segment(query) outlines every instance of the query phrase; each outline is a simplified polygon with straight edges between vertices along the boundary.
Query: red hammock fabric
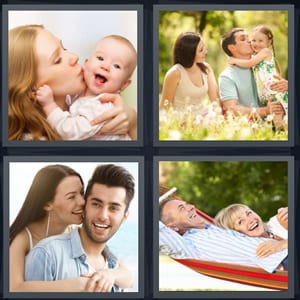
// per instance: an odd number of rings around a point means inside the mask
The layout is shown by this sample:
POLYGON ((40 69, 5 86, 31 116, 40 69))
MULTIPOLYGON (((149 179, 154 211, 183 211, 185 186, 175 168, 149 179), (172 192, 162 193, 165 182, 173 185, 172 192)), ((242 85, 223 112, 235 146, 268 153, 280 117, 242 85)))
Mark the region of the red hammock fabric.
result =
MULTIPOLYGON (((288 290, 288 271, 277 271, 274 273, 269 273, 262 269, 254 267, 223 263, 207 261, 195 259, 183 259, 171 258, 184 265, 201 274, 224 280, 261 287, 280 290, 284 291, 288 290)), ((203 212, 197 208, 197 212, 209 222, 213 224, 214 219, 203 212)), ((160 195, 165 194, 170 188, 164 186, 160 186, 160 195)), ((172 198, 182 199, 175 194, 177 193, 172 193, 172 198)))
POLYGON ((199 273, 216 278, 254 286, 280 290, 288 290, 288 271, 279 271, 271 274, 267 272, 260 268, 230 264, 192 259, 180 259, 172 258, 176 261, 186 266, 199 273))

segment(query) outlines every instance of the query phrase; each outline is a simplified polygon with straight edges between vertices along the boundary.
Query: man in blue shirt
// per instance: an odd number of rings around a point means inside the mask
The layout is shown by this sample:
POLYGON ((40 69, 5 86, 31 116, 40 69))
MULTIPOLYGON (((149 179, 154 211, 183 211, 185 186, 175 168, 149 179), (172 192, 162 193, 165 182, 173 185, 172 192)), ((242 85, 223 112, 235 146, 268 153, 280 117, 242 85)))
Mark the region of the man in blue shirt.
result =
POLYGON ((282 263, 287 265, 287 250, 280 251, 266 257, 261 258, 256 256, 256 249, 260 244, 269 239, 257 237, 250 237, 244 234, 231 230, 224 229, 211 224, 207 224, 208 222, 198 214, 193 205, 178 199, 168 199, 160 202, 160 218, 159 239, 160 249, 166 250, 168 247, 173 256, 184 258, 195 258, 204 260, 258 267, 262 268, 269 272, 275 271, 282 263))
MULTIPOLYGON (((122 167, 111 164, 99 165, 95 170, 91 178, 88 183, 85 194, 86 203, 82 227, 69 233, 50 237, 39 242, 29 253, 26 259, 25 268, 25 280, 30 281, 51 281, 77 277, 83 274, 89 274, 94 273, 94 280, 101 280, 97 276, 96 270, 101 270, 106 268, 111 269, 117 267, 118 263, 117 259, 109 250, 106 243, 116 232, 120 226, 126 219, 128 215, 128 208, 134 195, 134 180, 131 174, 122 167)), ((111 291, 121 291, 115 284, 111 291)))
MULTIPOLYGON (((219 85, 221 102, 224 112, 230 111, 237 115, 241 114, 248 115, 254 112, 261 117, 265 117, 271 113, 280 114, 284 112, 280 102, 269 102, 267 106, 259 107, 258 96, 256 84, 254 77, 250 68, 243 68, 236 66, 229 66, 219 75, 219 85)), ((249 59, 253 53, 253 51, 249 37, 246 31, 241 28, 233 28, 222 37, 222 47, 225 53, 229 56, 242 59, 249 59)), ((275 91, 281 91, 283 86, 285 91, 288 90, 288 85, 287 80, 281 78, 277 83, 272 85, 271 88, 275 91)))

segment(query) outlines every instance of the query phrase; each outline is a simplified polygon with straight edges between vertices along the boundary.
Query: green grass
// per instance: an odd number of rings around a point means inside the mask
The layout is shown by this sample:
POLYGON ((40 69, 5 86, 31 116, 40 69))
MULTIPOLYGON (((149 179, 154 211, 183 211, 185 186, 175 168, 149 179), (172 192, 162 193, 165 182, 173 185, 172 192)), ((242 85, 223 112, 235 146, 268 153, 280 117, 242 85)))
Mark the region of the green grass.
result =
POLYGON ((263 120, 253 114, 250 116, 237 116, 229 115, 225 118, 220 112, 220 108, 213 105, 210 105, 205 115, 195 114, 189 109, 182 111, 176 111, 171 108, 167 111, 163 110, 160 111, 159 130, 159 138, 161 141, 182 140, 180 141, 195 140, 213 141, 216 140, 226 141, 249 140, 257 140, 261 141, 268 140, 288 140, 287 118, 284 119, 285 124, 285 128, 281 130, 274 130, 272 114, 263 120))

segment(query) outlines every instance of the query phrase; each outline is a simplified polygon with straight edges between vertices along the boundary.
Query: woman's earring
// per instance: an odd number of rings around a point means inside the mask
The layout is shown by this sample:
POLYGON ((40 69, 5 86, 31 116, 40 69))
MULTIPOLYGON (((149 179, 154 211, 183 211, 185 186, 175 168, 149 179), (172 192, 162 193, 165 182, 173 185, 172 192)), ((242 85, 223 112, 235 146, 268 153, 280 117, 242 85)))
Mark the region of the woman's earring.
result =
POLYGON ((68 94, 67 94, 65 100, 65 102, 69 107, 72 103, 72 99, 70 95, 68 94))
POLYGON ((49 230, 50 224, 50 210, 48 213, 47 223, 46 230, 46 237, 48 237, 49 230))

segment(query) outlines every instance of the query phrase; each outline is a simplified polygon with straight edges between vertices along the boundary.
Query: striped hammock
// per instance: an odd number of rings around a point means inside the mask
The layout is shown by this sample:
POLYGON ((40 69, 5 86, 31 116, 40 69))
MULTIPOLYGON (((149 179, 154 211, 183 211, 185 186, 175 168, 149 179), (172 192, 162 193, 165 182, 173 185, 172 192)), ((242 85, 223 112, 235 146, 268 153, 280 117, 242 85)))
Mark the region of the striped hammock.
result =
MULTIPOLYGON (((196 259, 185 259, 171 258, 174 260, 201 274, 224 280, 260 287, 285 291, 288 291, 288 271, 277 271, 274 273, 269 273, 261 268, 224 263, 215 262, 196 259)), ((177 199, 182 199, 176 195, 176 188, 171 189, 164 186, 160 186, 160 201, 169 197, 177 199)), ((196 211, 210 223, 213 223, 213 218, 198 209, 196 211)))

